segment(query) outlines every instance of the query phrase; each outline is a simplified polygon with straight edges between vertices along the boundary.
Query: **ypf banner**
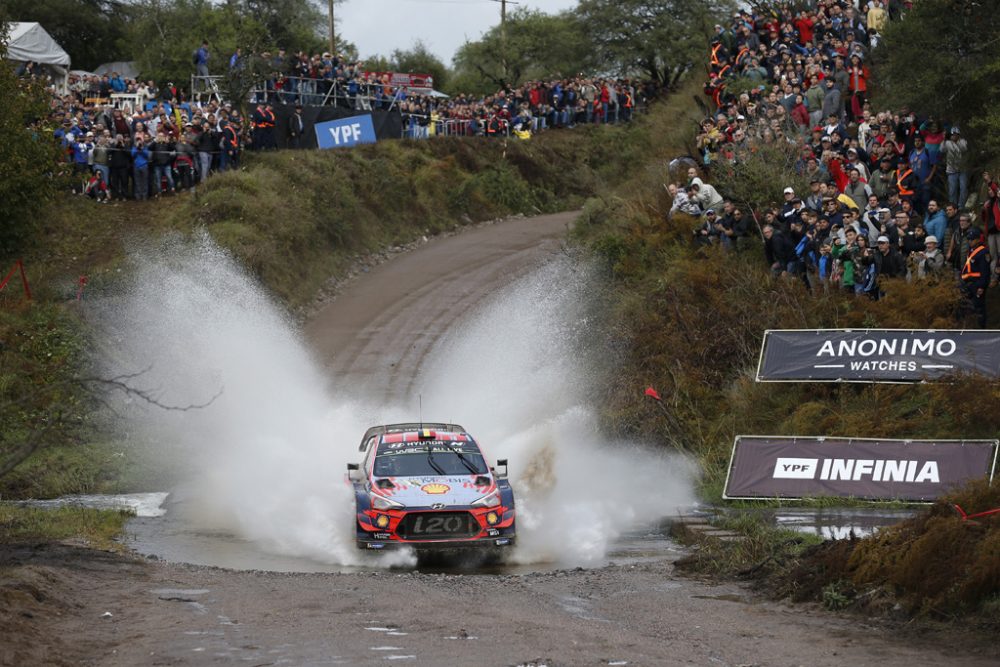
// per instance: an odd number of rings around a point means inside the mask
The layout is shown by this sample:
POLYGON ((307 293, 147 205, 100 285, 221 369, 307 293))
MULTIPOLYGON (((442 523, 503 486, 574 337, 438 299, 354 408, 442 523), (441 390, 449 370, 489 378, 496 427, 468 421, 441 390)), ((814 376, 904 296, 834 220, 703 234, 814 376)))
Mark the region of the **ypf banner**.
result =
POLYGON ((756 381, 773 381, 920 382, 937 380, 950 375, 971 373, 1000 378, 1000 331, 978 330, 769 330, 765 333, 756 381))
POLYGON ((727 499, 842 497, 876 500, 932 501, 952 489, 973 479, 992 478, 997 455, 998 441, 964 441, 892 440, 763 436, 737 436, 734 446, 723 497, 727 499))
POLYGON ((318 147, 323 149, 353 146, 364 143, 375 143, 377 139, 371 115, 365 115, 353 116, 315 124, 318 147))

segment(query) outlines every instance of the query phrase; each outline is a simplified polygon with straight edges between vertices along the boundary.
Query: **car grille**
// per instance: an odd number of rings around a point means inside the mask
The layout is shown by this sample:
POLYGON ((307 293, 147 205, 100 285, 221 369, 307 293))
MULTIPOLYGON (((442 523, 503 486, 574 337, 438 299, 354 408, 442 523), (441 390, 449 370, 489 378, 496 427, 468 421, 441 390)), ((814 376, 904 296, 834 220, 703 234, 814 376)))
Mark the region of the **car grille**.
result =
POLYGON ((404 539, 423 540, 437 540, 472 537, 479 533, 480 527, 478 523, 469 512, 416 512, 407 514, 397 527, 397 534, 404 539))

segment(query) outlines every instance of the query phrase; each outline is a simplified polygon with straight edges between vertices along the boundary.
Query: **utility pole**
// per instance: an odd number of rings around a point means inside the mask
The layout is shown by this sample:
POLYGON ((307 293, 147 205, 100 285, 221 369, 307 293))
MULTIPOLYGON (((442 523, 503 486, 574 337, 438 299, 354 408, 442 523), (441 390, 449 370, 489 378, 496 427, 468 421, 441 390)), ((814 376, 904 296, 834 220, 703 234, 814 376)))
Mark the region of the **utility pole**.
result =
POLYGON ((507 84, 509 79, 508 64, 508 51, 506 27, 506 11, 508 2, 513 5, 521 4, 512 0, 491 0, 500 3, 501 7, 501 61, 504 83, 507 84))
POLYGON ((328 24, 329 50, 332 57, 336 57, 336 40, 335 31, 334 8, 335 0, 328 0, 328 24))

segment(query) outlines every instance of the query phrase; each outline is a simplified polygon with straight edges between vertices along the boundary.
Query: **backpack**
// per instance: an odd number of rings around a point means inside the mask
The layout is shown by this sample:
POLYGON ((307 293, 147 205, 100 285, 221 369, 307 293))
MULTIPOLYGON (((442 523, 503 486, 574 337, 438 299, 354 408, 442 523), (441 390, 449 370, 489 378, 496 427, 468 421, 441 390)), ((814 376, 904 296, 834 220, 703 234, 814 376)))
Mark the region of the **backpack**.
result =
POLYGON ((196 49, 193 53, 192 59, 192 63, 196 65, 198 64, 199 60, 199 55, 197 50, 196 49))

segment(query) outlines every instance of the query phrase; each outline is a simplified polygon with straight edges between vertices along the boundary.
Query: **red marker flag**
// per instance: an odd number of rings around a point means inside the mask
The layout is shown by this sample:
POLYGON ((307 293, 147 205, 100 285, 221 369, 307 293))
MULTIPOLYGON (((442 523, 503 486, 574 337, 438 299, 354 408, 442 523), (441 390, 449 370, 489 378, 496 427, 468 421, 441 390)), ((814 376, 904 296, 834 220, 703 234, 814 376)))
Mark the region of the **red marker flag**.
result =
POLYGON ((647 387, 645 391, 645 395, 652 398, 657 401, 661 401, 662 400, 660 396, 656 390, 652 387, 647 387))

